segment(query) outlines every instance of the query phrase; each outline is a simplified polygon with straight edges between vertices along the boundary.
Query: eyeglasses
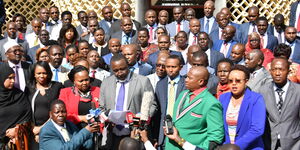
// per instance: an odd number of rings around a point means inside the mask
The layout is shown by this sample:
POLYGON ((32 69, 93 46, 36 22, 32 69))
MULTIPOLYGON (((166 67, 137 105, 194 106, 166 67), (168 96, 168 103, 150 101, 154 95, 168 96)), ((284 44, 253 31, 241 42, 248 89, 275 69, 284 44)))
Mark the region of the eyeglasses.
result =
POLYGON ((237 84, 243 83, 242 82, 246 79, 239 79, 231 80, 233 79, 228 79, 228 82, 231 84, 235 82, 237 84))

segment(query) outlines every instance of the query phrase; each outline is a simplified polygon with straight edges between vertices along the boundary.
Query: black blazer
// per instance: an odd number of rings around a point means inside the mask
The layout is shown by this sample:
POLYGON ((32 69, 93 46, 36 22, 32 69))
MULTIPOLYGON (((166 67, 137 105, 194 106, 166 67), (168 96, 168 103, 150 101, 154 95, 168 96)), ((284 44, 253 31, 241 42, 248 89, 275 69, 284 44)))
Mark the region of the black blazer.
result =
MULTIPOLYGON (((120 31, 121 29, 121 19, 120 19, 116 21, 111 25, 111 27, 109 33, 110 36, 114 34, 116 32, 120 31)), ((133 20, 131 21, 133 21, 135 26, 136 26, 136 30, 139 30, 141 27, 141 23, 137 22, 139 21, 133 20)))

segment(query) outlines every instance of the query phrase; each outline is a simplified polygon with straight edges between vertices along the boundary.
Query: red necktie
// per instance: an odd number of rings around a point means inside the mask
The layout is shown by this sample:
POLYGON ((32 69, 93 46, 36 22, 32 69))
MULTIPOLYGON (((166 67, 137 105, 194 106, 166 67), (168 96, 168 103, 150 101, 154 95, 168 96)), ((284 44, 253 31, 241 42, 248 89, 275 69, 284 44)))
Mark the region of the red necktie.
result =
POLYGON ((300 16, 299 14, 297 25, 297 32, 300 32, 300 16))
POLYGON ((150 29, 150 34, 149 32, 150 37, 149 35, 149 41, 147 42, 151 43, 153 40, 153 27, 149 27, 150 29))
POLYGON ((95 75, 96 71, 95 70, 91 71, 92 73, 92 78, 95 78, 95 75))
POLYGON ((24 40, 24 37, 22 33, 19 33, 18 36, 19 39, 24 40))
POLYGON ((179 23, 181 22, 177 23, 177 33, 181 31, 180 26, 181 24, 179 23))
POLYGON ((192 44, 192 45, 196 45, 197 43, 197 37, 198 36, 194 35, 194 40, 192 44))

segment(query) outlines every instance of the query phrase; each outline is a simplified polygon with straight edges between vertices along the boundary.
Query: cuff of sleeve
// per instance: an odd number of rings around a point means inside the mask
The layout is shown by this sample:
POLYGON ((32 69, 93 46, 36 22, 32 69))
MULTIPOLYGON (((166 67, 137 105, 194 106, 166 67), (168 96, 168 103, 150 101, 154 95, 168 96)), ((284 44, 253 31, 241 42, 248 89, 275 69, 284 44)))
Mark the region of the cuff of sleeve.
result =
POLYGON ((145 142, 144 145, 146 150, 151 150, 155 149, 149 140, 145 142))
POLYGON ((185 142, 184 143, 182 147, 184 150, 195 150, 196 148, 196 146, 192 144, 187 141, 185 142))

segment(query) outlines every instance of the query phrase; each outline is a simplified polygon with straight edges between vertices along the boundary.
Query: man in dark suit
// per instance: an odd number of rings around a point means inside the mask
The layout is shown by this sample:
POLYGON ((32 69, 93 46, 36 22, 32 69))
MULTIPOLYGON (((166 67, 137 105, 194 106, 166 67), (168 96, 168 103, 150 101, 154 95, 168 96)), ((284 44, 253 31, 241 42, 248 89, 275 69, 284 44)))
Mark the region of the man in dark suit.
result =
MULTIPOLYGON (((154 99, 154 94, 152 86, 148 78, 144 76, 140 75, 134 73, 129 70, 126 58, 122 54, 117 54, 112 57, 111 62, 111 68, 113 72, 113 75, 103 80, 101 87, 99 104, 102 111, 110 110, 123 111, 129 111, 135 114, 141 112, 143 117, 152 117, 157 110, 156 103, 154 99), (142 108, 142 101, 149 101, 150 106, 149 107, 149 111, 145 110, 143 115, 142 108)), ((129 136, 130 132, 129 128, 122 125, 117 125, 112 128, 114 129, 107 131, 111 133, 112 139, 106 142, 109 148, 114 150, 118 149, 119 144, 122 138, 129 136)))
POLYGON ((36 51, 40 48, 42 48, 49 45, 49 37, 50 39, 49 32, 46 30, 41 30, 41 32, 39 34, 39 38, 40 44, 36 46, 29 49, 28 52, 28 56, 30 57, 30 61, 33 63, 37 62, 36 61, 36 51))
POLYGON ((224 55, 218 51, 211 49, 212 45, 212 43, 207 33, 205 32, 200 32, 198 35, 198 43, 202 51, 203 51, 207 54, 209 62, 209 66, 215 69, 216 69, 217 65, 217 62, 225 57, 224 56, 224 55))
MULTIPOLYGON (((129 4, 127 3, 122 3, 121 6, 120 10, 122 15, 122 19, 123 17, 127 17, 131 18, 131 8, 129 4)), ((114 33, 119 31, 121 30, 120 25, 121 27, 121 20, 119 20, 115 21, 111 26, 111 28, 109 34, 109 35, 113 35, 114 33)), ((131 21, 132 23, 132 28, 137 31, 140 27, 141 29, 141 24, 137 21, 132 19, 131 21)))
POLYGON ((262 47, 261 47, 262 49, 266 48, 272 50, 273 52, 273 50, 278 44, 277 38, 275 37, 271 34, 267 32, 267 31, 269 24, 268 26, 268 21, 266 17, 259 17, 258 19, 257 17, 256 24, 257 28, 261 38, 261 43, 262 47))
POLYGON ((53 74, 52 81, 56 81, 59 82, 64 83, 64 81, 68 80, 67 73, 69 70, 66 68, 62 66, 61 66, 64 54, 62 47, 58 45, 52 45, 48 48, 49 58, 49 63, 51 70, 53 74))
POLYGON ((104 8, 103 6, 102 12, 102 16, 105 18, 103 19, 99 22, 99 26, 103 28, 107 37, 108 37, 110 30, 111 27, 114 22, 118 20, 118 19, 113 18, 113 13, 114 13, 111 6, 105 6, 104 8))
POLYGON ((112 34, 110 38, 116 38, 120 40, 121 41, 121 45, 124 45, 137 43, 137 31, 133 29, 133 27, 132 20, 128 17, 123 17, 121 20, 121 30, 118 31, 112 34))
POLYGON ((297 30, 297 36, 300 37, 300 18, 299 20, 300 12, 299 14, 300 10, 300 5, 299 7, 300 0, 297 0, 297 1, 291 4, 290 13, 290 18, 289 25, 295 27, 297 30))
POLYGON ((227 20, 229 20, 229 25, 233 25, 237 30, 238 32, 240 24, 235 23, 231 21, 230 20, 232 16, 231 11, 230 12, 229 8, 225 7, 223 8, 219 11, 227 16, 227 20))
POLYGON ((179 6, 173 8, 173 15, 174 21, 166 25, 166 29, 167 29, 170 36, 170 37, 174 37, 179 31, 185 31, 187 34, 189 31, 189 22, 185 20, 184 19, 184 12, 183 7, 179 6))
POLYGON ((202 18, 200 18, 201 30, 203 32, 205 32, 209 34, 214 30, 218 28, 218 25, 215 18, 213 17, 213 13, 215 9, 214 2, 212 1, 206 1, 204 5, 204 15, 206 15, 202 18))
POLYGON ((253 32, 257 32, 257 27, 255 23, 255 21, 259 16, 259 11, 258 7, 254 6, 253 6, 248 9, 248 18, 249 22, 244 23, 240 25, 240 32, 239 37, 240 41, 238 42, 245 44, 247 43, 248 39, 248 35, 253 32))
POLYGON ((149 64, 154 68, 156 67, 156 63, 158 55, 160 51, 166 51, 170 52, 170 55, 178 55, 182 60, 182 61, 184 60, 181 53, 176 51, 169 50, 170 44, 171 44, 170 41, 170 37, 167 35, 162 35, 158 37, 158 45, 159 51, 153 52, 155 53, 150 54, 149 58, 147 62, 149 64))
POLYGON ((298 39, 297 38, 297 32, 296 28, 290 26, 288 27, 287 27, 284 34, 285 34, 285 38, 286 40, 285 44, 289 45, 291 47, 292 51, 290 57, 291 60, 292 58, 292 61, 298 63, 299 65, 300 61, 300 52, 299 54, 300 46, 300 40, 298 39))
POLYGON ((81 40, 85 40, 88 41, 89 44, 92 44, 95 40, 94 36, 94 32, 99 28, 98 20, 94 19, 90 19, 88 22, 88 31, 83 33, 80 38, 81 40))
POLYGON ((217 50, 223 54, 226 58, 229 58, 230 56, 233 45, 235 45, 237 43, 234 39, 234 38, 236 31, 235 27, 231 25, 227 25, 222 31, 221 40, 215 40, 213 43, 213 48, 211 49, 217 50))
MULTIPOLYGON (((53 23, 49 22, 49 10, 45 7, 43 7, 39 9, 39 11, 38 18, 41 19, 42 23, 42 29, 46 29, 49 32, 51 32, 51 28, 52 24, 53 23)), ((28 25, 27 26, 26 35, 32 33, 33 31, 32 25, 30 24, 28 25)))
POLYGON ((27 83, 28 83, 30 76, 30 64, 29 64, 25 62, 21 61, 24 54, 23 48, 15 41, 10 41, 6 43, 5 43, 3 47, 4 47, 6 58, 7 56, 7 62, 10 67, 15 71, 15 81, 14 85, 15 87, 20 89, 20 90, 24 91, 27 83))
POLYGON ((163 128, 163 121, 165 117, 167 114, 172 115, 173 113, 173 108, 175 101, 180 93, 181 91, 185 90, 185 86, 184 82, 185 78, 179 74, 180 71, 182 67, 182 61, 179 56, 175 55, 170 55, 167 59, 165 64, 167 75, 167 76, 159 81, 156 86, 155 93, 157 100, 159 103, 160 109, 159 118, 159 123, 156 123, 156 125, 160 125, 155 127, 155 129, 159 128, 158 141, 159 146, 162 147, 164 146, 164 140, 165 138, 163 128))
POLYGON ((85 149, 91 149, 93 145, 92 137, 91 133, 96 132, 98 131, 99 127, 97 124, 88 125, 84 128, 80 130, 77 128, 75 124, 66 120, 67 114, 66 107, 64 102, 59 100, 56 100, 51 103, 50 110, 50 120, 43 126, 39 135, 40 150, 61 149, 70 149, 74 150, 85 149))
POLYGON ((77 16, 80 23, 81 24, 77 26, 76 29, 78 33, 78 34, 80 38, 83 33, 88 31, 88 26, 87 28, 88 23, 88 19, 87 14, 85 11, 81 11, 79 12, 78 12, 77 16))
POLYGON ((3 45, 7 42, 10 41, 15 41, 23 47, 24 55, 26 59, 27 55, 27 52, 29 48, 28 43, 25 41, 18 38, 17 37, 17 27, 15 23, 13 22, 8 22, 6 26, 7 35, 8 35, 7 37, 1 40, 0 41, 0 57, 1 55, 0 59, 2 60, 6 60, 6 57, 4 47, 3 45))
POLYGON ((246 54, 245 59, 245 66, 249 69, 250 73, 251 71, 250 78, 247 83, 247 85, 252 91, 257 92, 258 92, 261 87, 268 83, 272 81, 272 78, 268 71, 262 66, 262 65, 264 61, 264 54, 259 50, 258 50, 255 49, 250 52, 246 54))
POLYGON ((137 74, 145 76, 150 75, 152 72, 152 66, 146 63, 139 60, 139 54, 141 50, 138 50, 139 48, 137 44, 130 44, 128 45, 124 45, 121 50, 122 51, 122 55, 126 58, 129 66, 129 70, 137 74))
POLYGON ((145 20, 147 24, 144 27, 148 29, 149 34, 149 38, 148 42, 150 43, 154 43, 155 32, 157 28, 157 22, 156 24, 157 19, 157 15, 155 11, 151 9, 149 10, 147 10, 145 14, 145 20))
POLYGON ((279 58, 274 58, 271 64, 271 69, 270 71, 274 82, 270 82, 261 88, 260 87, 260 92, 263 96, 266 104, 267 114, 267 118, 268 120, 266 124, 264 139, 265 143, 265 149, 269 149, 276 150, 280 149, 285 150, 300 150, 300 122, 299 118, 300 102, 300 88, 299 84, 294 83, 287 79, 289 71, 289 63, 287 59, 282 57, 277 57, 279 58))
POLYGON ((284 43, 285 39, 284 36, 284 32, 286 28, 286 26, 284 22, 285 20, 284 21, 284 16, 281 14, 276 14, 274 18, 274 22, 273 20, 274 26, 270 25, 272 24, 269 25, 271 30, 270 29, 270 33, 276 37, 278 41, 278 44, 283 43, 284 43))

